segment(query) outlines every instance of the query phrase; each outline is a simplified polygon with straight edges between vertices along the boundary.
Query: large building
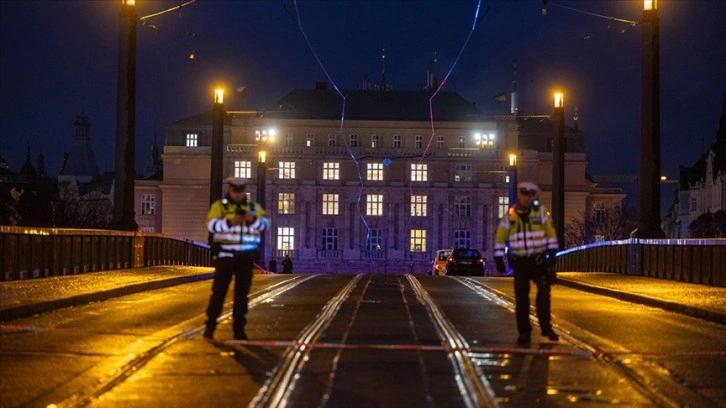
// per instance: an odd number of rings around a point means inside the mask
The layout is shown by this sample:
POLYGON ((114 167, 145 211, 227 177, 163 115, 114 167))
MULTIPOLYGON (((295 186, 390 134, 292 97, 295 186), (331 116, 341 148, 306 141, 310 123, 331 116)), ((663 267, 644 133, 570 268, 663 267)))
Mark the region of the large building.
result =
POLYGON ((706 214, 715 214, 720 211, 726 211, 726 95, 724 95, 723 107, 715 142, 710 146, 709 150, 705 153, 690 167, 680 166, 680 172, 678 188, 676 195, 661 225, 668 238, 690 238, 689 226, 700 217, 706 214))
MULTIPOLYGON (((267 237, 263 263, 290 253, 295 263, 295 272, 429 272, 435 250, 454 246, 479 248, 487 258, 492 258, 492 242, 498 219, 508 207, 510 167, 509 154, 517 154, 518 180, 534 180, 542 187, 541 202, 551 209, 552 161, 551 144, 552 132, 549 118, 518 115, 487 115, 455 92, 439 92, 433 99, 431 91, 342 91, 346 98, 322 85, 315 88, 294 90, 265 111, 226 111, 223 135, 223 175, 246 178, 251 199, 264 202, 272 222, 267 237), (266 152, 264 167, 258 163, 260 151, 266 152), (259 183, 264 183, 264 198, 257 195, 259 183), (522 137, 519 130, 527 128, 527 137, 522 137)), ((159 197, 152 197, 161 216, 161 231, 167 235, 207 242, 204 219, 209 206, 213 112, 206 112, 168 125, 163 154, 163 178, 158 184, 159 197)), ((578 129, 567 128, 565 213, 567 218, 590 216, 594 210, 622 205, 622 191, 599 189, 587 178, 583 135, 578 129)), ((143 205, 138 194, 136 214, 143 205)))

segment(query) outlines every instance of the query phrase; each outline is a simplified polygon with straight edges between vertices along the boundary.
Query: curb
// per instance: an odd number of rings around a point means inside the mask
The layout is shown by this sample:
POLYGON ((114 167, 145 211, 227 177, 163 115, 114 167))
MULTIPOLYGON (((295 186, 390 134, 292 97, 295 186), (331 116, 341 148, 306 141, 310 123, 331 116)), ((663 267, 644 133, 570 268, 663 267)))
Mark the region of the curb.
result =
POLYGON ((77 306, 141 292, 149 290, 153 290, 213 278, 214 273, 208 273, 204 274, 190 275, 132 284, 98 292, 87 293, 65 298, 46 301, 13 307, 0 310, 0 322, 29 317, 37 314, 49 312, 68 307, 77 306))
POLYGON ((558 277, 557 284, 575 289, 581 290, 600 295, 616 298, 625 301, 642 304, 663 309, 669 311, 680 313, 693 317, 721 324, 726 324, 726 314, 718 312, 676 303, 661 300, 639 295, 606 288, 593 286, 586 284, 569 280, 565 278, 558 277))

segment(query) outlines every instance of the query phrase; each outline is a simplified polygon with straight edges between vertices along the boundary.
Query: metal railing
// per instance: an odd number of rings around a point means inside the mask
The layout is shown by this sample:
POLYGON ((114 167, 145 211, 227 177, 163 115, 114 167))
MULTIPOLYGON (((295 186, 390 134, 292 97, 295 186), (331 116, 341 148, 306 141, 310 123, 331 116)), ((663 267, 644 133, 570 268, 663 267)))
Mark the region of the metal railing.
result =
POLYGON ((74 274, 98 271, 160 265, 182 265, 205 266, 211 265, 211 257, 208 244, 172 238, 159 233, 129 232, 102 230, 42 228, 0 226, 0 253, 2 257, 0 264, 0 280, 4 281, 74 274))
POLYGON ((594 271, 638 275, 713 286, 726 287, 726 239, 634 239, 600 242, 565 250, 558 253, 556 270, 561 271, 594 271))

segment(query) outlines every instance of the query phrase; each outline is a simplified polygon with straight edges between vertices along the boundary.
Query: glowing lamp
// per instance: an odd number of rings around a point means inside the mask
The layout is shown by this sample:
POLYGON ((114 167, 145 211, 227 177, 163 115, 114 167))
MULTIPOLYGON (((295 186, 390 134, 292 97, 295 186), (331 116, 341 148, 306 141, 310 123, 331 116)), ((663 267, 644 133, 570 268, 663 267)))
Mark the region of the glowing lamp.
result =
POLYGON ((517 156, 515 153, 511 153, 510 155, 509 153, 509 165, 512 166, 516 166, 517 162, 517 156))
POLYGON ((217 104, 221 104, 223 103, 224 93, 224 89, 218 88, 214 90, 214 103, 217 104))
POLYGON ((123 5, 131 6, 135 6, 135 0, 122 0, 121 3, 123 5))
POLYGON ((555 92, 554 95, 554 107, 556 108, 560 108, 564 107, 564 94, 561 92, 555 92))
POLYGON ((266 161, 266 152, 264 151, 260 151, 258 154, 258 162, 261 163, 265 163, 266 161))
POLYGON ((643 7, 644 10, 656 10, 657 8, 657 0, 644 0, 643 7))

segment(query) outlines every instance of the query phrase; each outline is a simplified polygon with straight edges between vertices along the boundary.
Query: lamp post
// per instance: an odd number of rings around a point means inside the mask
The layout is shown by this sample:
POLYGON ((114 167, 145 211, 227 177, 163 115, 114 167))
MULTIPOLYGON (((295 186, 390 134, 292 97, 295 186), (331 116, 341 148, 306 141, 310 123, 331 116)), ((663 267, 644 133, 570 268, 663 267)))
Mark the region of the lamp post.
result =
POLYGON ((657 10, 657 0, 644 0, 643 20, 641 25, 642 35, 641 82, 641 145, 640 174, 640 195, 639 218, 635 238, 661 238, 665 236, 660 226, 660 119, 659 52, 659 22, 657 10))
POLYGON ((122 0, 120 9, 119 32, 119 45, 117 83, 116 131, 115 156, 113 227, 116 229, 133 231, 137 229, 134 214, 135 147, 135 125, 136 65, 136 9, 135 0, 122 0))
POLYGON ((212 136, 211 156, 210 183, 210 204, 222 197, 223 154, 223 140, 225 113, 223 104, 224 90, 220 88, 214 90, 213 111, 212 136))
POLYGON ((517 157, 516 153, 510 153, 509 156, 509 206, 515 205, 516 198, 517 174, 517 157))
MULTIPOLYGON (((255 138, 260 148, 258 153, 257 196, 257 201, 264 209, 266 205, 266 170, 267 172, 266 160, 267 152, 262 148, 266 145, 274 143, 276 134, 275 128, 267 128, 269 129, 257 130, 255 132, 255 138)), ((263 234, 261 238, 260 253, 260 265, 264 265, 265 253, 265 238, 263 234)))
POLYGON ((553 219, 557 235, 559 249, 564 249, 564 217, 565 195, 565 154, 566 147, 565 143, 564 108, 564 93, 555 91, 554 96, 553 131, 554 130, 552 151, 553 159, 552 170, 552 209, 553 219))
MULTIPOLYGON (((257 201, 264 209, 266 202, 265 198, 266 194, 265 190, 266 186, 266 153, 263 149, 258 152, 257 195, 257 201)), ((265 237, 263 233, 260 244, 260 265, 264 267, 265 251, 265 237)))

